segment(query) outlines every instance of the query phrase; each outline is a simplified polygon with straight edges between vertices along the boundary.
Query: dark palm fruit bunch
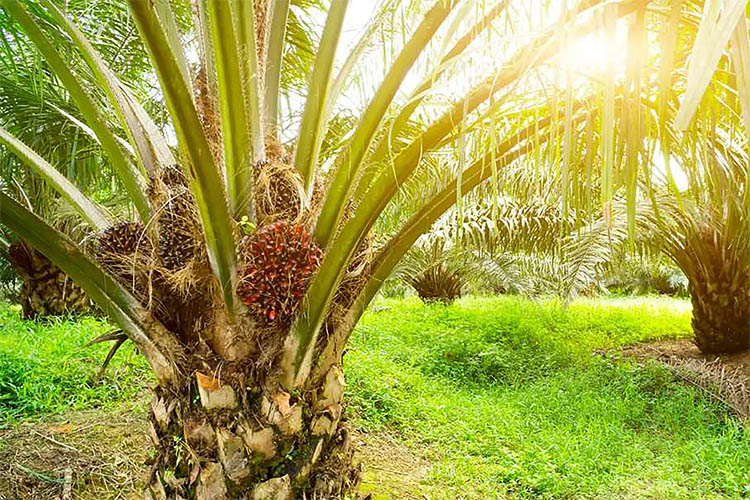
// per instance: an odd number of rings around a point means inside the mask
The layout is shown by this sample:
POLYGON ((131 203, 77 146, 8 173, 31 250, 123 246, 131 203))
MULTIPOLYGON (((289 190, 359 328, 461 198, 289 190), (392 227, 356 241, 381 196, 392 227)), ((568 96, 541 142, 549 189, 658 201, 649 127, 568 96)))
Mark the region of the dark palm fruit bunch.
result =
POLYGON ((272 163, 264 161, 256 163, 254 172, 256 189, 255 197, 257 210, 259 219, 268 223, 281 219, 295 220, 300 214, 303 191, 302 181, 298 173, 292 166, 279 163, 272 163))
POLYGON ((145 288, 142 281, 142 277, 138 271, 142 268, 136 260, 142 263, 150 259, 152 251, 151 243, 144 233, 144 226, 138 222, 119 222, 106 229, 97 237, 96 259, 103 264, 106 269, 119 278, 121 282, 132 287, 131 291, 142 293, 145 288))
POLYGON ((181 269, 195 256, 197 249, 196 238, 197 226, 192 195, 187 188, 187 180, 181 169, 177 165, 162 169, 160 177, 167 189, 166 198, 159 212, 158 220, 159 232, 159 256, 164 267, 172 272, 181 269))
POLYGON ((195 256, 196 250, 195 222, 192 210, 192 201, 189 197, 187 192, 180 192, 168 199, 162 212, 159 217, 159 255, 165 268, 174 271, 182 268, 195 256))
POLYGON ((162 169, 160 176, 162 181, 166 185, 170 187, 187 186, 187 180, 184 174, 178 165, 172 165, 166 167, 162 169))
POLYGON ((141 223, 125 221, 114 224, 102 232, 97 239, 97 258, 106 264, 110 260, 117 264, 117 257, 132 255, 136 253, 145 254, 150 252, 150 244, 148 239, 144 234, 144 228, 141 223))
POLYGON ((239 273, 238 295, 249 308, 253 315, 267 323, 274 322, 288 323, 296 312, 307 289, 310 279, 319 266, 322 253, 303 225, 294 225, 284 221, 279 221, 260 229, 254 234, 247 237, 242 246, 244 264, 239 273))

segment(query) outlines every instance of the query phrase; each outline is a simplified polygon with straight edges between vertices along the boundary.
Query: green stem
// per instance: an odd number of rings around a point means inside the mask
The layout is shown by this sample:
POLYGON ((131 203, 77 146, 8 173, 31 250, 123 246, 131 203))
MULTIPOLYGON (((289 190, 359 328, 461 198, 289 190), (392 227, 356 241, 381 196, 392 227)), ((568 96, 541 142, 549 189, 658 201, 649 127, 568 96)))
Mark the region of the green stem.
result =
POLYGON ((237 218, 249 210, 252 190, 252 169, 248 118, 245 112, 245 95, 243 90, 242 65, 244 51, 238 36, 238 30, 234 29, 240 16, 233 13, 233 7, 238 2, 220 1, 209 1, 207 4, 216 64, 218 96, 223 144, 224 164, 227 190, 232 211, 237 218))
POLYGON ((349 0, 332 0, 312 74, 307 98, 302 118, 294 162, 304 181, 306 192, 310 193, 316 170, 322 135, 327 121, 325 114, 329 92, 334 60, 349 0))
POLYGON ((315 228, 315 236, 319 245, 325 249, 335 232, 350 196, 351 187, 357 177, 364 158, 385 115, 403 81, 415 62, 454 7, 458 2, 454 0, 449 1, 439 0, 426 15, 414 34, 396 59, 362 117, 359 124, 346 148, 338 157, 334 165, 335 173, 315 228))
POLYGON ((283 52, 289 8, 289 0, 276 0, 273 7, 265 74, 264 105, 265 123, 271 133, 276 137, 278 133, 280 86, 281 69, 283 60, 283 52))

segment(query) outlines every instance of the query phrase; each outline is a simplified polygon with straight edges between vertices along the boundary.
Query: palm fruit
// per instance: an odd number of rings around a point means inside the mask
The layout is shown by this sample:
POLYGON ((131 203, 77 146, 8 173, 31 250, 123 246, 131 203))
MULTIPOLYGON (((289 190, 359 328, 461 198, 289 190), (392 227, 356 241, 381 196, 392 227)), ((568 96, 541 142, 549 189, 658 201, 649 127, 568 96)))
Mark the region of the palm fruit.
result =
POLYGON ((187 187, 188 184, 187 179, 181 169, 176 165, 172 165, 166 167, 161 170, 160 177, 163 183, 167 186, 172 188, 179 187, 187 187))
POLYGON ((138 253, 146 253, 150 252, 150 244, 148 239, 144 234, 144 228, 141 223, 125 221, 114 224, 102 232, 97 239, 97 249, 96 253, 98 260, 106 264, 111 261, 116 264, 119 260, 118 257, 132 255, 138 253))
POLYGON ((144 226, 138 222, 126 222, 115 224, 106 229, 98 236, 95 256, 98 261, 102 263, 107 270, 119 278, 122 283, 129 287, 130 291, 142 296, 147 288, 145 284, 148 266, 151 258, 152 250, 151 242, 144 232, 144 226))
POLYGON ((187 180, 181 169, 177 166, 171 166, 163 169, 160 174, 160 178, 166 190, 158 211, 158 224, 159 242, 158 251, 163 267, 171 271, 182 269, 196 254, 198 248, 197 243, 199 237, 198 226, 193 197, 189 189, 187 180))
POLYGON ((311 278, 318 268, 322 253, 303 225, 294 225, 284 221, 279 221, 262 228, 254 234, 246 237, 241 246, 241 258, 244 264, 240 269, 237 293, 255 317, 267 323, 275 322, 287 324, 297 311, 311 278))
POLYGON ((195 255, 197 247, 196 243, 195 226, 192 215, 192 204, 184 195, 167 201, 169 207, 164 210, 159 218, 159 255, 165 268, 173 271, 183 268, 195 255))

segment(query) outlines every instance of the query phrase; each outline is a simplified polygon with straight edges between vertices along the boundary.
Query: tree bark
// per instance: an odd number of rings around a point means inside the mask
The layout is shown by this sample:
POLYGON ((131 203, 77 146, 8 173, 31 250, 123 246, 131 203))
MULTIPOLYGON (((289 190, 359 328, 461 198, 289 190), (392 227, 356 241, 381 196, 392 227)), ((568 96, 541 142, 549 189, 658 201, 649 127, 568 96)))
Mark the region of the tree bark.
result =
POLYGON ((709 354, 733 353, 747 350, 750 346, 750 280, 750 276, 746 273, 723 273, 713 276, 704 275, 701 279, 691 279, 689 287, 693 309, 692 323, 696 344, 702 352, 709 354))
POLYGON ((21 277, 23 282, 20 294, 20 299, 24 319, 34 319, 38 317, 55 316, 88 312, 92 309, 90 302, 82 289, 46 257, 22 242, 15 242, 10 245, 9 254, 11 264, 21 277))
POLYGON ((145 498, 149 500, 185 499, 194 500, 250 499, 254 500, 341 499, 359 484, 360 466, 354 463, 354 445, 351 429, 344 416, 341 401, 344 385, 342 369, 337 365, 333 366, 323 379, 298 394, 288 394, 274 381, 275 375, 266 376, 265 384, 257 384, 257 370, 247 365, 224 366, 219 375, 206 374, 196 370, 178 395, 157 387, 151 404, 150 433, 158 452, 152 466, 145 498))

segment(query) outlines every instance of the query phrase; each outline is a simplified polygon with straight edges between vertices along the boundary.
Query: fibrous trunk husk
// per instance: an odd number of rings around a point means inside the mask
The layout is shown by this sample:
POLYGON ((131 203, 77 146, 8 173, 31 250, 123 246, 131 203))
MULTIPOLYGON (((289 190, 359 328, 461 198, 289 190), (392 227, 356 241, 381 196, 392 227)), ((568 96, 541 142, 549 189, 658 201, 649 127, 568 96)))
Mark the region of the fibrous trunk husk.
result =
POLYGON ((693 311, 692 325, 696 344, 702 352, 709 354, 734 353, 750 349, 750 273, 739 273, 745 276, 732 278, 717 276, 706 276, 704 280, 691 280, 689 286, 693 311))
POLYGON ((195 370, 195 376, 185 382, 185 393, 173 394, 158 388, 152 400, 150 433, 158 451, 150 473, 146 497, 154 500, 180 498, 191 500, 251 499, 255 500, 340 499, 359 484, 360 467, 354 463, 353 435, 342 411, 343 374, 339 366, 334 366, 317 388, 308 387, 301 395, 290 395, 269 379, 272 385, 264 387, 248 383, 253 376, 238 365, 225 370, 222 378, 195 370))
POLYGON ((10 245, 9 254, 11 264, 21 277, 23 282, 20 294, 20 299, 24 319, 30 319, 49 316, 58 316, 68 314, 84 314, 92 311, 92 305, 84 291, 54 264, 42 254, 21 242, 15 242, 10 245))
POLYGON ((709 354, 733 353, 747 350, 750 346, 750 268, 730 249, 725 248, 724 240, 716 229, 708 227, 696 232, 693 236, 688 247, 700 249, 693 257, 686 273, 688 277, 693 313, 692 323, 695 343, 702 352, 709 354))

